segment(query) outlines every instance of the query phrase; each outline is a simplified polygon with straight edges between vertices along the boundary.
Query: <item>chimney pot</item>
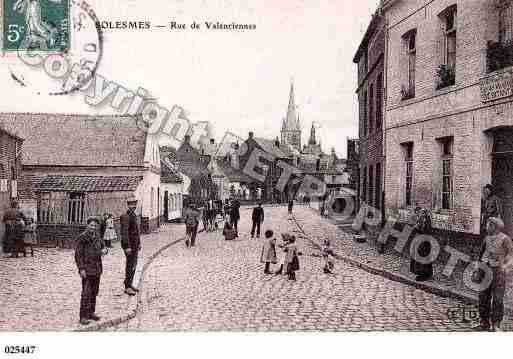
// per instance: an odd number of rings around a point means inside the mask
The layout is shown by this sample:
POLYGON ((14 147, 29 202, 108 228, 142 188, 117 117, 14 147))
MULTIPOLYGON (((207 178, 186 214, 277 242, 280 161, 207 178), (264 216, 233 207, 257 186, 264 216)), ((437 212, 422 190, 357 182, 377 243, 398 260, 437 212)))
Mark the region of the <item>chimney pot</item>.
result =
POLYGON ((249 138, 252 139, 254 138, 254 132, 250 131, 252 132, 249 132, 249 138))

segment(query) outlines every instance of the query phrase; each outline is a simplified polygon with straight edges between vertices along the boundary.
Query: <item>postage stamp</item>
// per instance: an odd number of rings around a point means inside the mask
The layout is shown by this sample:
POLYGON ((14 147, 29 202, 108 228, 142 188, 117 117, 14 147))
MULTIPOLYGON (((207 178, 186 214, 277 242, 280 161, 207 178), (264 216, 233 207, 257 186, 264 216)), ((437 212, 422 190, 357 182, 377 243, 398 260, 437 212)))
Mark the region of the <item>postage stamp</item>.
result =
POLYGON ((70 41, 70 7, 69 0, 3 0, 3 51, 13 51, 37 49, 42 51, 62 53, 69 49, 70 41))

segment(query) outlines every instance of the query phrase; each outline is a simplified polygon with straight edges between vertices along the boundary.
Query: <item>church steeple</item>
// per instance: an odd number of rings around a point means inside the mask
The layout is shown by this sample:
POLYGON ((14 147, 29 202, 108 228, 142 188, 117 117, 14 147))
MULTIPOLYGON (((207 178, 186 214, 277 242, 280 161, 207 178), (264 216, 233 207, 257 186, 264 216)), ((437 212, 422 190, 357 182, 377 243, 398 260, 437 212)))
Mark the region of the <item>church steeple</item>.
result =
POLYGON ((287 143, 291 145, 299 151, 301 151, 301 128, 298 114, 297 114, 295 101, 294 84, 291 82, 287 112, 286 117, 282 120, 281 139, 281 143, 287 143))
POLYGON ((311 131, 309 140, 308 144, 311 145, 315 145, 317 144, 316 137, 316 132, 313 122, 312 124, 311 131))
POLYGON ((298 125, 298 117, 296 113, 295 97, 294 90, 294 86, 292 82, 291 84, 289 96, 289 100, 286 119, 285 120, 285 129, 290 131, 295 130, 299 130, 298 125))

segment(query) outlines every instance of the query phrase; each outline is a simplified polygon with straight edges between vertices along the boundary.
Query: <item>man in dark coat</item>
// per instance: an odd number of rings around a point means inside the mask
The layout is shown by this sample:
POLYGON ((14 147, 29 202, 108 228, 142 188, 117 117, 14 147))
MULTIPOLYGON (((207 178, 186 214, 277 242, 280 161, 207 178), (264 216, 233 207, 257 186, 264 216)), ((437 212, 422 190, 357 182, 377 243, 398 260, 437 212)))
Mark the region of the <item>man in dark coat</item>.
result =
POLYGON ((230 209, 230 222, 233 228, 235 229, 236 233, 236 238, 238 238, 238 223, 240 219, 240 202, 236 199, 232 199, 230 209))
POLYGON ((140 223, 139 218, 135 212, 137 207, 137 200, 134 196, 127 200, 128 209, 126 213, 120 216, 121 233, 121 245, 124 251, 126 257, 125 278, 124 284, 125 288, 125 293, 131 296, 135 295, 138 291, 138 289, 134 288, 132 284, 136 269, 138 260, 138 254, 141 248, 140 239, 140 223))
POLYGON ((100 279, 102 272, 102 255, 106 254, 106 250, 104 247, 103 240, 99 237, 98 230, 100 219, 92 217, 87 220, 87 227, 86 231, 79 235, 76 240, 75 255, 75 260, 82 282, 82 289, 80 307, 80 324, 85 325, 89 324, 90 320, 97 321, 101 319, 95 314, 96 304, 96 300, 99 290, 100 279))
POLYGON ((198 230, 199 222, 199 218, 200 214, 196 207, 194 203, 191 203, 188 208, 185 212, 184 218, 186 227, 186 236, 188 239, 188 243, 186 239, 187 246, 194 247, 198 230))
POLYGON ((258 239, 260 236, 261 224, 263 223, 264 219, 264 211, 262 207, 262 203, 259 203, 258 206, 253 209, 252 214, 252 224, 251 237, 254 238, 255 233, 255 228, 256 230, 256 234, 258 239))
POLYGON ((3 251, 6 253, 11 253, 11 257, 18 257, 18 253, 20 250, 20 238, 19 218, 24 219, 24 215, 18 208, 18 204, 15 200, 11 204, 11 208, 6 211, 3 217, 3 222, 5 226, 5 230, 3 244, 3 251))

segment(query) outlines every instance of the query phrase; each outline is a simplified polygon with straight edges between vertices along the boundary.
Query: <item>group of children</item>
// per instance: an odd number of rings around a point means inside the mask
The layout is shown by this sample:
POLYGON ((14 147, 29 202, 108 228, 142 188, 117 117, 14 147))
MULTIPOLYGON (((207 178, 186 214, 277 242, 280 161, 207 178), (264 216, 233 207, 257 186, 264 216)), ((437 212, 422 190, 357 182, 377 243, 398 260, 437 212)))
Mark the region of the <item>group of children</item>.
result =
MULTIPOLYGON (((266 241, 262 248, 260 262, 265 263, 264 272, 266 274, 273 274, 270 270, 270 265, 280 263, 280 267, 274 274, 278 275, 285 274, 287 275, 289 280, 296 281, 296 273, 300 268, 299 258, 302 254, 298 249, 295 236, 286 233, 282 234, 282 243, 278 245, 273 230, 266 230, 265 235, 266 241), (280 260, 278 261, 277 251, 276 247, 278 247, 282 250, 280 260)), ((323 272, 327 274, 333 274, 334 265, 330 257, 334 255, 331 249, 329 240, 324 240, 321 251, 321 255, 323 259, 323 272)))

